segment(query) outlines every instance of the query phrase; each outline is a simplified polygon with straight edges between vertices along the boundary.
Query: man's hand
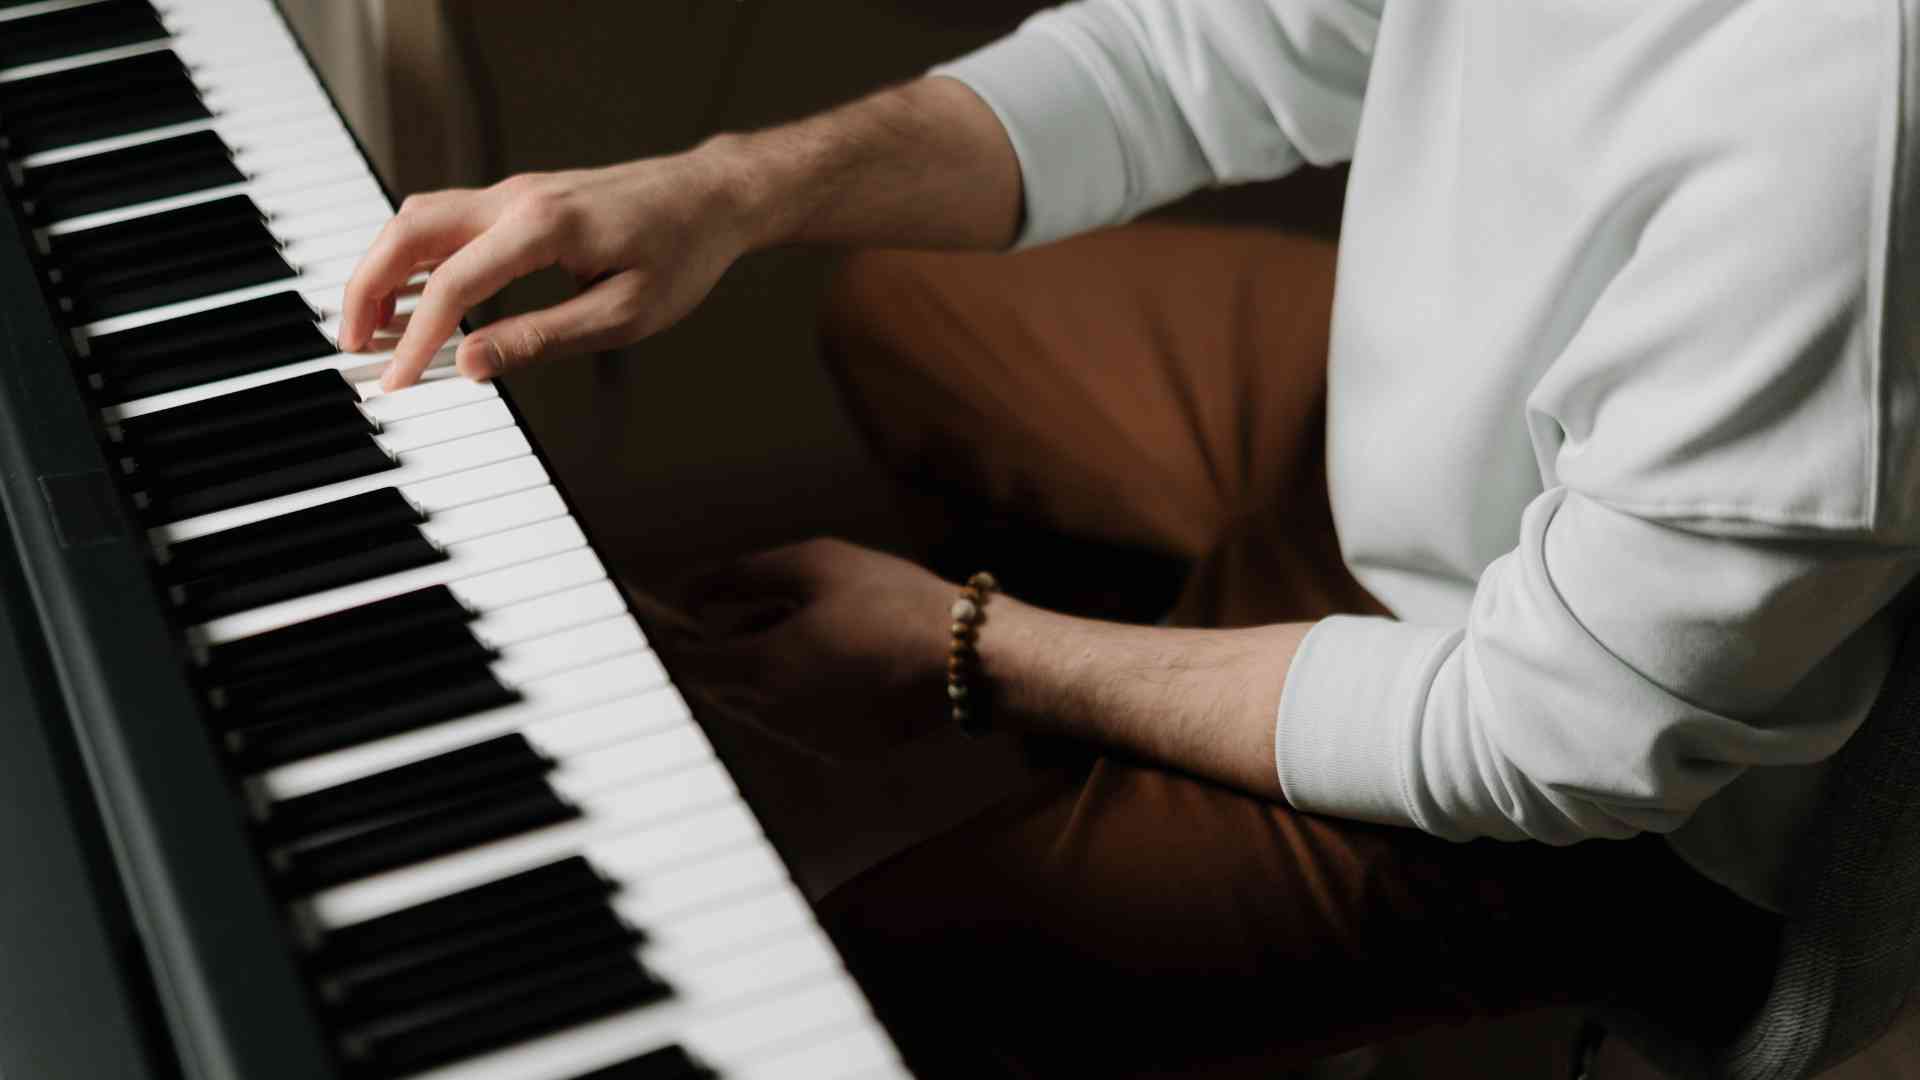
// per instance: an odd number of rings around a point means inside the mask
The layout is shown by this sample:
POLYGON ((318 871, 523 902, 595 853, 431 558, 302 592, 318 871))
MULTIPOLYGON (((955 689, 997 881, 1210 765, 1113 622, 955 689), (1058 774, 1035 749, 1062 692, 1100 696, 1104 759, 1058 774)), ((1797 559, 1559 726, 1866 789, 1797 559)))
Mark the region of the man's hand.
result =
MULTIPOLYGON (((959 588, 906 561, 837 541, 813 541, 752 557, 705 579, 685 600, 699 630, 677 633, 669 656, 684 664, 697 687, 792 741, 834 757, 869 756, 951 721, 945 685, 951 606, 959 588)), ((1307 623, 1229 630, 1195 630, 1120 625, 1053 613, 995 594, 987 602, 977 644, 992 726, 1081 738, 1277 800, 1282 799, 1274 759, 1276 713, 1282 685, 1307 623)))
POLYGON ((790 242, 913 247, 1000 247, 1012 240, 1021 210, 1020 174, 1009 139, 990 108, 961 83, 937 76, 889 90, 815 118, 749 135, 721 135, 686 153, 599 169, 516 176, 486 189, 446 191, 410 197, 377 239, 347 285, 339 344, 347 350, 363 350, 393 317, 398 293, 423 269, 430 275, 383 381, 389 390, 415 382, 470 309, 518 278, 557 265, 587 288, 559 306, 490 324, 463 342, 455 359, 461 373, 483 379, 549 356, 596 351, 631 343, 675 322, 699 303, 734 259, 754 248, 790 242))
POLYGON ((404 332, 382 383, 390 390, 415 383, 470 309, 518 278, 557 265, 587 286, 580 294, 551 308, 498 321, 461 342, 456 367, 470 378, 490 378, 539 359, 627 345, 679 319, 701 301, 750 241, 740 199, 723 166, 696 153, 591 170, 515 176, 486 189, 445 191, 408 198, 380 235, 347 284, 340 340, 344 349, 361 350, 392 317, 397 293, 420 268, 433 267, 404 332))
POLYGON ((836 758, 863 758, 894 747, 944 722, 948 711, 945 684, 949 629, 948 610, 958 589, 910 562, 843 542, 820 539, 748 557, 695 583, 681 602, 696 626, 687 628, 657 619, 655 629, 667 631, 669 655, 683 666, 696 688, 720 705, 734 707, 764 727, 811 750, 836 758))

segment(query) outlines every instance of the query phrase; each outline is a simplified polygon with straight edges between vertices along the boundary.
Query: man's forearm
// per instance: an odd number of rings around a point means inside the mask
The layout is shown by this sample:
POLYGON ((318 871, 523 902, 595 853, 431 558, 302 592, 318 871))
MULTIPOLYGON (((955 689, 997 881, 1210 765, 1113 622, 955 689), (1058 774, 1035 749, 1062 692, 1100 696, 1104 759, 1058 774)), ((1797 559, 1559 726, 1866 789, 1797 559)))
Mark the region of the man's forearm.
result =
POLYGON ((1007 726, 1070 736, 1097 742, 1278 801, 1283 797, 1275 770, 1274 739, 1277 706, 1291 660, 1310 624, 1296 623, 1230 630, 1197 630, 1126 626, 1055 614, 1005 598, 994 598, 978 642, 983 671, 992 689, 995 715, 1007 726))
POLYGON ((754 248, 796 242, 865 246, 1001 248, 1013 241, 1021 216, 1021 181, 1017 159, 997 116, 970 89, 952 79, 931 77, 893 88, 811 118, 761 132, 715 137, 693 152, 715 162, 734 187, 754 248))

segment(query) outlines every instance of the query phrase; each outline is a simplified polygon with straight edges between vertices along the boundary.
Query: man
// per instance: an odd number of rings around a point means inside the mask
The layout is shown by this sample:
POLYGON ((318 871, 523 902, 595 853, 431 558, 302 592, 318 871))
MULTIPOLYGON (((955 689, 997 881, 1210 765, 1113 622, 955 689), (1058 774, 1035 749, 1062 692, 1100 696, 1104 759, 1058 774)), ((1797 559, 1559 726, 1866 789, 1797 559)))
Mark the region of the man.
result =
MULTIPOLYGON (((631 342, 681 317, 743 251, 793 241, 872 247, 1035 249, 1011 255, 859 255, 837 295, 833 331, 854 403, 884 455, 1021 506, 1059 527, 1201 558, 1179 619, 1237 629, 1136 628, 1090 622, 991 597, 977 643, 992 724, 1102 746, 1109 754, 875 870, 831 899, 827 912, 924 1071, 942 1075, 1245 1075, 1424 1024, 1612 996, 1729 1025, 1764 987, 1787 853, 1828 758, 1856 727, 1887 667, 1914 558, 1917 379, 1898 298, 1907 280, 1903 22, 1897 5, 1746 0, 1507 4, 1435 0, 1092 0, 1038 16, 1011 37, 924 79, 787 128, 717 139, 677 157, 410 199, 348 285, 343 344, 364 347, 414 268, 440 260, 386 375, 390 387, 413 381, 467 309, 517 276, 554 264, 595 283, 572 301, 488 326, 458 347, 460 370, 482 379, 546 357, 631 342), (1189 192, 1349 158, 1353 166, 1336 280, 1329 250, 1265 234, 1129 228, 1042 248, 1189 192)), ((819 542, 748 560, 727 585, 754 610, 682 645, 692 665, 760 695, 769 725, 836 753, 869 750, 943 722, 950 586, 905 562, 819 542)))

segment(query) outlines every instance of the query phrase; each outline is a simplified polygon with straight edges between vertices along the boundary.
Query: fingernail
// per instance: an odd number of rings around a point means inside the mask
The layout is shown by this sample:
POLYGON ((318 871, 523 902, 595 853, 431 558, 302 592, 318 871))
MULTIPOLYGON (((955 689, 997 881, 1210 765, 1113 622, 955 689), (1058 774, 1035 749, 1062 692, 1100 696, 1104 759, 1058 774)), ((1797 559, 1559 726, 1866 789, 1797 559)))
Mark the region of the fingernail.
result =
POLYGON ((381 377, 381 383, 382 389, 389 392, 396 389, 397 377, 397 366, 390 363, 384 370, 381 377))
POLYGON ((476 335, 468 338, 469 345, 465 347, 472 359, 470 366, 476 369, 471 377, 480 380, 490 379, 504 372, 504 359, 497 345, 489 338, 480 337, 476 335))

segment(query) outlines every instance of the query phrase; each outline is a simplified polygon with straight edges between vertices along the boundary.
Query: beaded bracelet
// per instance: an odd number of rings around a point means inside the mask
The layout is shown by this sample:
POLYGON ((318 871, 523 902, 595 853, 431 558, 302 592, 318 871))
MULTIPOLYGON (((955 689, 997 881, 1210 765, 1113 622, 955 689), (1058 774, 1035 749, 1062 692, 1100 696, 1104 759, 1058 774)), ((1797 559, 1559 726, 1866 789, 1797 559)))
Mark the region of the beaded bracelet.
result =
POLYGON ((984 686, 979 685, 979 658, 976 646, 979 626, 984 622, 986 598, 999 587, 996 579, 990 573, 978 572, 970 577, 952 606, 951 641, 948 664, 947 689, 954 721, 965 734, 977 737, 987 732, 984 686))

